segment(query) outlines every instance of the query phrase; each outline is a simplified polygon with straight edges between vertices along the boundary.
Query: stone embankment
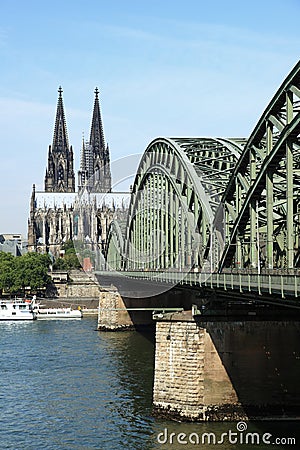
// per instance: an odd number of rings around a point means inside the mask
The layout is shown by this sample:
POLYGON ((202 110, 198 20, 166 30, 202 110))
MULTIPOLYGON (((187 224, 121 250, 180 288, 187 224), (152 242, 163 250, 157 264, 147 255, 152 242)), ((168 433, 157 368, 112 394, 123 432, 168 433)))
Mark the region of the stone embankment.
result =
POLYGON ((82 271, 73 270, 69 272, 61 272, 59 271, 51 272, 52 283, 48 288, 46 292, 46 297, 42 300, 42 304, 48 307, 70 307, 74 308, 81 307, 85 315, 90 314, 98 314, 99 297, 101 290, 99 284, 92 274, 88 274, 82 271))

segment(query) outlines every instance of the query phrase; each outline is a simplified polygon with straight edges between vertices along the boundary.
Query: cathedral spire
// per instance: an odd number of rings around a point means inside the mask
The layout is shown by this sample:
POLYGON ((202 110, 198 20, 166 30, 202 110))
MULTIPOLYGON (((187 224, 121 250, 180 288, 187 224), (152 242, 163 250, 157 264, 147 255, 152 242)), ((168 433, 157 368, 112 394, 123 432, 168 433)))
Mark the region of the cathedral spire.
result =
POLYGON ((48 165, 46 170, 45 183, 45 192, 75 192, 75 179, 73 167, 73 148, 69 146, 66 122, 63 103, 62 90, 61 86, 59 86, 58 93, 59 94, 58 98, 52 145, 49 146, 48 157, 48 165))
POLYGON ((61 86, 59 86, 58 93, 59 93, 57 105, 56 116, 53 138, 52 150, 60 152, 68 151, 69 147, 67 129, 65 115, 64 111, 63 98, 62 96, 63 90, 61 86))
POLYGON ((81 165, 80 170, 78 173, 78 187, 80 193, 84 189, 90 192, 111 192, 111 178, 110 163, 109 148, 105 141, 100 109, 99 94, 99 89, 96 87, 94 92, 95 96, 89 142, 85 142, 83 137, 83 142, 81 156, 81 165))
POLYGON ((90 144, 93 148, 93 154, 102 157, 104 152, 105 147, 105 143, 104 134, 101 115, 100 109, 99 96, 99 89, 96 87, 94 92, 95 94, 94 106, 92 120, 90 136, 90 144))

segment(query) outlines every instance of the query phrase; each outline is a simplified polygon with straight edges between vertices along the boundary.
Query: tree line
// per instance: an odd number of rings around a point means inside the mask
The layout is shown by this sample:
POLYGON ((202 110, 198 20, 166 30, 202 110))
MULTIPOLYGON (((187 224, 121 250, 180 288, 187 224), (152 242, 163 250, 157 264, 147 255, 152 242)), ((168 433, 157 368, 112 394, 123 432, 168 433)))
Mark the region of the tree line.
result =
POLYGON ((50 258, 49 254, 44 254, 32 252, 16 257, 9 253, 0 252, 0 294, 5 293, 13 294, 24 293, 26 289, 30 287, 30 291, 38 291, 44 289, 51 281, 49 274, 49 269, 52 264, 53 270, 66 270, 79 269, 81 265, 77 257, 72 240, 68 241, 61 246, 64 251, 64 256, 58 258, 54 261, 50 258))
POLYGON ((27 287, 34 291, 44 288, 51 280, 50 276, 48 275, 49 267, 51 260, 48 254, 29 253, 16 257, 9 253, 0 252, 0 288, 1 292, 11 293, 9 294, 24 292, 27 287))

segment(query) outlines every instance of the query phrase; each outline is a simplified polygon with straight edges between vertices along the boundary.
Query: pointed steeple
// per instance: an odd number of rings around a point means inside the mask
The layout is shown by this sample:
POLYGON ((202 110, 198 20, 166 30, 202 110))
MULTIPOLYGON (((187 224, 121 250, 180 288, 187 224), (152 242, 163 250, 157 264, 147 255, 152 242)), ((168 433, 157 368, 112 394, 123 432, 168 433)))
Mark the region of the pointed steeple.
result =
POLYGON ((78 189, 80 193, 82 191, 81 190, 85 188, 89 175, 88 177, 87 155, 88 157, 87 152, 86 145, 87 145, 84 140, 84 134, 83 132, 82 141, 82 146, 80 156, 80 169, 78 173, 78 189))
POLYGON ((110 163, 109 148, 105 141, 101 115, 99 97, 99 91, 97 87, 94 90, 95 96, 89 142, 83 141, 81 156, 81 161, 80 170, 78 173, 78 188, 80 193, 84 189, 90 192, 111 192, 111 180, 110 163))
POLYGON ((33 184, 32 193, 30 203, 30 215, 28 221, 28 250, 31 251, 35 251, 36 249, 36 239, 37 241, 36 224, 35 216, 36 208, 36 197, 35 184, 33 184))
POLYGON ((61 86, 59 86, 58 93, 59 93, 57 105, 56 116, 54 130, 53 139, 52 150, 56 152, 64 152, 69 150, 69 146, 67 130, 65 115, 64 110, 63 99, 62 95, 63 91, 61 86))
POLYGON ((100 109, 99 94, 98 88, 96 87, 94 92, 95 96, 90 136, 90 153, 92 161, 91 168, 91 176, 90 190, 93 192, 111 192, 111 179, 110 166, 109 149, 105 142, 103 127, 100 109))
POLYGON ((90 145, 92 146, 94 155, 98 155, 102 158, 105 147, 105 143, 104 134, 101 115, 100 109, 99 96, 99 91, 97 87, 96 87, 94 92, 95 94, 94 106, 92 120, 90 136, 90 145))
POLYGON ((69 146, 66 122, 63 103, 62 90, 61 85, 58 90, 59 95, 58 98, 55 123, 54 127, 53 140, 52 146, 49 146, 48 159, 48 167, 46 171, 45 182, 45 192, 75 192, 75 179, 73 167, 73 154, 72 145, 70 148, 69 146))
POLYGON ((86 169, 86 154, 85 147, 84 134, 83 132, 82 143, 81 153, 80 162, 80 169, 81 171, 85 171, 86 169))

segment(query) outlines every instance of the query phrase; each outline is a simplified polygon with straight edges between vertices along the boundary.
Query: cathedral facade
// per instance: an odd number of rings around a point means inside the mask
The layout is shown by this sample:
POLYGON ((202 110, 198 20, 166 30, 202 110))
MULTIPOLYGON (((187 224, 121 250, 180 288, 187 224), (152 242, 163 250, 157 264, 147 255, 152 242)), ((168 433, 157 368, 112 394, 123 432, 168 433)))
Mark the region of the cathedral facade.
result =
POLYGON ((105 141, 99 99, 99 92, 96 87, 89 141, 83 141, 81 150, 80 167, 78 174, 78 188, 76 192, 73 148, 69 144, 62 92, 64 91, 59 86, 58 93, 58 98, 52 143, 49 147, 47 164, 43 191, 36 191, 35 185, 33 185, 30 203, 30 210, 28 224, 28 251, 48 252, 55 257, 59 256, 63 243, 69 240, 87 242, 103 251, 105 247, 107 232, 110 224, 116 214, 126 214, 129 197, 128 192, 116 195, 112 191, 112 182, 110 166, 110 155, 109 148, 105 141))

